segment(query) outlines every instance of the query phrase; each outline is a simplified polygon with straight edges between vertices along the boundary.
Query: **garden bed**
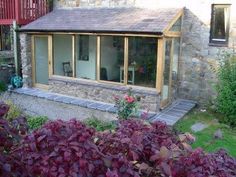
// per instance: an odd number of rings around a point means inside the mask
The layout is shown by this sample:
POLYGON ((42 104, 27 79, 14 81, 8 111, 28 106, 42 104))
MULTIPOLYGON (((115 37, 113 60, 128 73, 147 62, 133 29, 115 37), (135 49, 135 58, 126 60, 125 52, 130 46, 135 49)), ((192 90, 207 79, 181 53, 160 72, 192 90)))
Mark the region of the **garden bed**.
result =
MULTIPOLYGON (((206 153, 201 149, 192 150, 188 143, 194 139, 189 135, 183 135, 179 136, 174 133, 172 129, 162 122, 149 123, 141 119, 136 119, 120 120, 116 122, 116 127, 107 126, 107 130, 99 132, 81 122, 74 119, 67 121, 58 120, 49 122, 32 132, 28 132, 28 128, 24 117, 20 117, 9 122, 5 117, 10 106, 0 102, 0 176, 10 176, 33 177, 41 176, 46 177, 65 177, 69 176, 76 177, 147 177, 157 177, 161 176, 166 177, 185 177, 198 176, 207 177, 211 176, 234 177, 236 174, 236 159, 232 158, 223 150, 213 153, 206 153)), ((91 120, 87 124, 92 125, 95 123, 91 120)), ((102 127, 95 127, 101 129, 102 127)))

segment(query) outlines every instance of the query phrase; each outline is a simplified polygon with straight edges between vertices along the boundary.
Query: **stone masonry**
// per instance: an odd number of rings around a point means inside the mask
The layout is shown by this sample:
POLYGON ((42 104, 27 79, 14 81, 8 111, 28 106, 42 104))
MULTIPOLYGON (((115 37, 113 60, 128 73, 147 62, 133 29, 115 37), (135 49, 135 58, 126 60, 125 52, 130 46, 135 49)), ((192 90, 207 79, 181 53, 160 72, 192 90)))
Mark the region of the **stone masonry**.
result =
MULTIPOLYGON (((61 78, 51 77, 49 81, 49 90, 52 92, 63 94, 67 95, 74 96, 81 98, 88 99, 105 102, 110 103, 115 103, 114 98, 115 96, 122 97, 126 94, 129 88, 129 87, 110 84, 104 83, 98 83, 94 81, 71 80, 61 79, 61 78)), ((133 88, 132 90, 136 97, 137 96, 140 100, 140 109, 146 110, 154 112, 159 112, 160 104, 160 95, 158 94, 157 93, 155 89, 141 88, 142 89, 133 88)))
POLYGON ((21 62, 22 66, 22 75, 24 84, 23 87, 32 87, 32 63, 31 42, 31 36, 27 34, 20 34, 21 53, 21 58, 22 58, 21 62))

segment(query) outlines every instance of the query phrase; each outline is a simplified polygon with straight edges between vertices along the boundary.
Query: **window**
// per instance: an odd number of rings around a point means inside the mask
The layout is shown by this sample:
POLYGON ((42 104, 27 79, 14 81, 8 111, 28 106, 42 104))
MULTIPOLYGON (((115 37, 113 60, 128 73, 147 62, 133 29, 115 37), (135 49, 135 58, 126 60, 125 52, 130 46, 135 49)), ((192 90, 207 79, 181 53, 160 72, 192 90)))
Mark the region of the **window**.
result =
POLYGON ((155 88, 156 84, 156 76, 157 56, 157 38, 145 37, 129 37, 129 47, 128 52, 129 50, 128 69, 128 84, 139 86, 147 87, 151 87, 155 88))
POLYGON ((10 26, 8 25, 4 25, 0 26, 0 50, 11 50, 11 39, 10 30, 10 26))
POLYGON ((131 85, 155 88, 156 86, 157 52, 157 48, 158 38, 152 37, 127 37, 127 46, 125 46, 125 37, 105 35, 100 36, 100 46, 97 46, 99 39, 97 35, 89 35, 77 34, 73 35, 61 34, 55 34, 53 37, 53 73, 54 75, 94 80, 106 81, 110 82, 119 83, 125 85, 131 85), (96 56, 100 54, 100 61, 96 56), (100 51, 96 51, 99 47, 100 51), (98 71, 97 65, 100 67, 98 71), (124 58, 127 57, 127 62, 124 58))
POLYGON ((76 77, 79 78, 87 79, 96 80, 96 54, 97 50, 96 40, 97 40, 96 36, 84 35, 76 35, 76 63, 76 77))
POLYGON ((53 49, 54 53, 53 68, 53 74, 61 76, 73 77, 73 69, 72 50, 72 35, 54 35, 53 38, 53 44, 54 48, 53 49))
POLYGON ((210 43, 219 44, 227 44, 228 42, 229 32, 230 14, 230 5, 225 5, 213 4, 212 7, 211 27, 210 36, 210 43))
POLYGON ((176 32, 180 32, 181 31, 182 17, 180 17, 173 25, 170 30, 171 31, 176 32))
POLYGON ((124 57, 124 37, 114 36, 101 36, 101 55, 100 80, 109 81, 113 82, 124 83, 124 57))

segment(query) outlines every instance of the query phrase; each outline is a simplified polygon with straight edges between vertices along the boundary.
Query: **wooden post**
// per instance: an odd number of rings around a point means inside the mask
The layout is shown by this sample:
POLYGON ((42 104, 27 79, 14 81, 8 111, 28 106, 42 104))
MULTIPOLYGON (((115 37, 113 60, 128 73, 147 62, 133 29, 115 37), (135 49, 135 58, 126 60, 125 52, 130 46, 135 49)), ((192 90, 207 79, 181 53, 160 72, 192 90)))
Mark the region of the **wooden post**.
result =
POLYGON ((53 74, 53 49, 51 48, 53 48, 52 44, 53 46, 52 41, 52 35, 49 35, 48 38, 48 60, 49 74, 49 79, 53 74))
POLYGON ((128 37, 125 37, 124 42, 124 49, 125 47, 124 54, 124 84, 127 85, 128 83, 128 37))
POLYGON ((160 39, 158 39, 158 52, 157 57, 158 55, 157 66, 157 74, 156 78, 157 76, 156 86, 158 93, 161 93, 163 85, 163 72, 164 56, 164 39, 162 38, 160 39))
POLYGON ((101 60, 100 62, 101 57, 100 53, 101 45, 100 47, 101 43, 101 37, 99 36, 97 36, 97 73, 96 71, 97 75, 97 81, 101 80, 100 79, 100 66, 101 60))
POLYGON ((20 73, 19 67, 18 54, 18 41, 17 43, 18 39, 18 36, 16 31, 18 27, 16 22, 14 19, 13 24, 13 38, 14 54, 15 70, 15 72, 18 76, 20 73))
POLYGON ((75 35, 72 35, 72 74, 73 72, 72 77, 75 78, 76 76, 76 71, 75 73, 76 69, 76 65, 75 60, 76 62, 75 55, 75 35))

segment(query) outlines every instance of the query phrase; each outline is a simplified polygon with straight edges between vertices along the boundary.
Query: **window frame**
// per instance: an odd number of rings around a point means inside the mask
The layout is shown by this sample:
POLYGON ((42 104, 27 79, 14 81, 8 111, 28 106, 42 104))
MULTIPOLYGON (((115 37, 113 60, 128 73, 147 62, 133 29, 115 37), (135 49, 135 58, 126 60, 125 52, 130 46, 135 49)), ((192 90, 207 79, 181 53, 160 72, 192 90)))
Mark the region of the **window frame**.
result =
POLYGON ((228 46, 229 38, 230 21, 230 8, 231 4, 212 4, 211 7, 211 17, 210 30, 209 45, 226 46, 228 46), (226 25, 225 38, 221 40, 214 39, 213 37, 214 25, 216 20, 215 19, 215 9, 218 8, 227 8, 228 10, 228 15, 227 19, 224 20, 228 20, 227 21, 226 25))

